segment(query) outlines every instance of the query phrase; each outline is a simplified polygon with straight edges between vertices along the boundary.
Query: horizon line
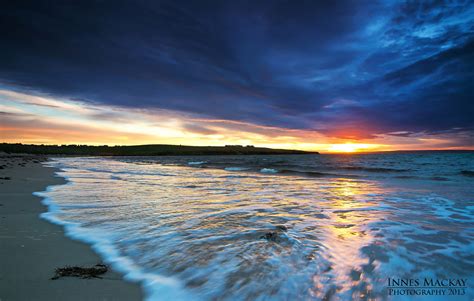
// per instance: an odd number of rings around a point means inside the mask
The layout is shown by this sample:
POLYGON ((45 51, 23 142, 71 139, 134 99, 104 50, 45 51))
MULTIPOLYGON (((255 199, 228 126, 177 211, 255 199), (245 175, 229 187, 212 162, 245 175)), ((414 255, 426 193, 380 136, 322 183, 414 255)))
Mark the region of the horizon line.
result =
POLYGON ((335 151, 313 150, 290 149, 274 148, 250 144, 248 145, 237 145, 224 144, 219 146, 205 145, 197 145, 175 144, 158 143, 154 144, 143 144, 123 145, 115 144, 117 145, 103 144, 73 144, 75 143, 67 144, 37 144, 17 142, 0 142, 0 144, 22 145, 41 146, 75 146, 98 147, 126 147, 149 146, 171 146, 194 147, 251 147, 258 148, 273 149, 293 151, 300 151, 309 153, 316 152, 320 154, 344 154, 348 155, 353 154, 386 153, 401 152, 474 152, 474 149, 464 148, 438 149, 418 149, 396 150, 360 150, 352 152, 339 152, 335 151))

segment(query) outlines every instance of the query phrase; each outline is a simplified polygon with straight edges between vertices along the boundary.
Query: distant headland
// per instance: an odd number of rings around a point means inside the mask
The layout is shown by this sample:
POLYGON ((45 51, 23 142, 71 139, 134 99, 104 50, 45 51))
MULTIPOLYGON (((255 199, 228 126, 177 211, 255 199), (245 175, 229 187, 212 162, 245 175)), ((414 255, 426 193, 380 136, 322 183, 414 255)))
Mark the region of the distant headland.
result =
POLYGON ((54 155, 89 156, 159 156, 206 155, 283 155, 306 154, 320 154, 317 152, 312 152, 297 150, 276 149, 260 147, 250 145, 202 146, 169 145, 165 144, 140 145, 130 146, 112 146, 104 145, 100 146, 80 145, 39 145, 15 143, 0 143, 0 152, 11 153, 24 153, 31 154, 54 155))

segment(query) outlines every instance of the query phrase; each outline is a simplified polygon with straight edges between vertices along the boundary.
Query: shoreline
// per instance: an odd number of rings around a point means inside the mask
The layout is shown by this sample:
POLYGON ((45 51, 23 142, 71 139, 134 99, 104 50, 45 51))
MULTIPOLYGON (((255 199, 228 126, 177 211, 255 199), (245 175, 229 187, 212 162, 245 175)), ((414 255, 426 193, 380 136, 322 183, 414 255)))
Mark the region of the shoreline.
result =
POLYGON ((41 163, 46 157, 23 155, 0 155, 0 162, 0 269, 0 300, 138 300, 143 300, 143 293, 139 284, 126 282, 122 275, 110 269, 100 278, 85 279, 74 277, 65 277, 55 280, 51 280, 55 273, 55 269, 71 266, 91 267, 103 261, 87 244, 73 240, 65 236, 63 228, 39 217, 41 213, 47 212, 47 207, 41 203, 43 198, 32 194, 46 190, 48 186, 66 184, 66 180, 55 175, 57 169, 45 166, 41 163))

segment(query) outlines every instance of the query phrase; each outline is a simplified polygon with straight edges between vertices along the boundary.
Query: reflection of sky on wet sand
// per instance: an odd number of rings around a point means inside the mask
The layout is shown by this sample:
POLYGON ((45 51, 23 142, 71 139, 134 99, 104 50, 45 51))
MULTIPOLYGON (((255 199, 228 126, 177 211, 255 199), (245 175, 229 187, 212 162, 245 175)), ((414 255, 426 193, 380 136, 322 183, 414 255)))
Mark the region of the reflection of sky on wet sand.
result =
POLYGON ((286 176, 151 164, 145 165, 98 159, 60 159, 61 163, 73 168, 63 173, 72 179, 73 185, 61 186, 48 194, 64 208, 60 218, 87 224, 86 229, 115 234, 116 238, 110 238, 121 253, 149 272, 176 278, 195 296, 205 299, 329 299, 382 299, 386 296, 385 287, 387 277, 412 277, 417 274, 462 276, 472 270, 472 207, 434 195, 407 194, 374 181, 286 176))

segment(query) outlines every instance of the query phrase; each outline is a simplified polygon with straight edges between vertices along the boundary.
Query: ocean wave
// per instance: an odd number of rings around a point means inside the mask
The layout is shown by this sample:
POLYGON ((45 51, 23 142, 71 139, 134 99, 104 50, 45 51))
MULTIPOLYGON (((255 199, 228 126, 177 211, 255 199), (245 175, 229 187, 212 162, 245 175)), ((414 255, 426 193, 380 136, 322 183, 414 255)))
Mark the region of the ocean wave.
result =
POLYGON ((191 165, 200 165, 205 164, 208 162, 206 161, 191 161, 186 164, 191 165))
POLYGON ((249 170, 249 168, 243 167, 225 167, 227 168, 223 168, 227 171, 242 171, 249 170))
POLYGON ((408 172, 412 170, 408 169, 400 169, 388 168, 374 167, 370 167, 352 166, 344 166, 346 167, 341 167, 338 169, 351 170, 360 171, 375 172, 379 173, 388 172, 408 172))
POLYGON ((263 168, 259 171, 262 173, 269 173, 271 174, 278 173, 278 170, 269 168, 263 168))
POLYGON ((360 177, 356 175, 344 174, 334 173, 330 173, 311 171, 304 171, 298 170, 284 169, 286 170, 282 170, 278 173, 285 175, 289 175, 302 176, 315 178, 324 177, 345 178, 358 178, 360 177))
POLYGON ((218 178, 235 179, 243 179, 256 178, 255 176, 247 175, 231 174, 233 175, 226 175, 216 177, 218 178))
POLYGON ((434 176, 430 178, 430 180, 437 181, 449 181, 449 179, 445 177, 439 176, 434 176))
POLYGON ((312 171, 303 171, 286 169, 279 172, 282 174, 286 174, 303 175, 313 177, 317 177, 332 176, 332 174, 318 172, 312 171))
POLYGON ((87 171, 91 171, 96 173, 100 173, 111 174, 110 178, 118 180, 121 179, 120 177, 115 175, 129 175, 148 176, 175 176, 174 174, 162 173, 156 173, 141 171, 134 171, 130 170, 124 171, 113 171, 105 169, 90 168, 86 168, 83 170, 87 171))
POLYGON ((396 176, 393 178, 400 179, 416 179, 420 177, 408 175, 403 175, 401 176, 396 176))

